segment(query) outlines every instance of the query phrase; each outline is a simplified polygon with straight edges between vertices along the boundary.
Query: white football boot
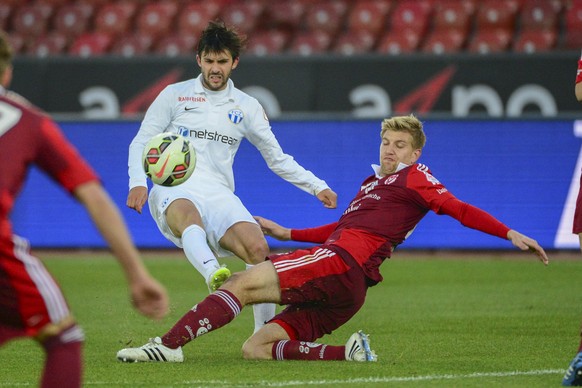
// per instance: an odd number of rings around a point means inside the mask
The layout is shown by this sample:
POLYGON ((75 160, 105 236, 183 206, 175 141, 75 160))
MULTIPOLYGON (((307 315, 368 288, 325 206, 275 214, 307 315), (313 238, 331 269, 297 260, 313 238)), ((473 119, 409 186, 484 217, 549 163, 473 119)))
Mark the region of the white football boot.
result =
POLYGON ((137 348, 127 348, 120 350, 117 354, 117 360, 124 362, 173 362, 180 363, 184 360, 182 348, 172 349, 163 345, 160 337, 156 337, 149 340, 149 342, 142 346, 137 348))
POLYGON ((377 361, 377 356, 374 351, 370 349, 368 335, 364 334, 362 331, 358 331, 351 336, 348 340, 345 347, 345 359, 349 361, 368 362, 373 362, 377 361))

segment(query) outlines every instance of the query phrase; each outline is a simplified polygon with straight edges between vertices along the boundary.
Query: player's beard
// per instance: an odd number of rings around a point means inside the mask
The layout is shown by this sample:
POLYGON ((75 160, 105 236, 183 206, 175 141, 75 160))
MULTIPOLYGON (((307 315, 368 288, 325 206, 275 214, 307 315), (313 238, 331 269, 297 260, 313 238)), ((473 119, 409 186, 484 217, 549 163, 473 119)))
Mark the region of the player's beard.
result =
POLYGON ((212 91, 219 91, 224 89, 230 77, 231 72, 227 73, 229 74, 216 73, 210 74, 212 73, 204 74, 203 79, 205 88, 212 91), (218 84, 214 83, 211 82, 211 78, 214 76, 220 76, 222 81, 218 84))

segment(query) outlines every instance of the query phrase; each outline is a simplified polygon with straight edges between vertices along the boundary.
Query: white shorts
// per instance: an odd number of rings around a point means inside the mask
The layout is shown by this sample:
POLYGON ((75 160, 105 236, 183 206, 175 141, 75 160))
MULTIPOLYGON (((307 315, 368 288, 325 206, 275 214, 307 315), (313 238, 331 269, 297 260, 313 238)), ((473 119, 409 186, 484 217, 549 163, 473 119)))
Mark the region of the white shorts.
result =
POLYGON ((230 227, 239 222, 257 223, 250 213, 235 194, 227 188, 219 186, 196 191, 183 189, 179 187, 167 187, 155 185, 149 193, 149 209, 161 233, 178 247, 182 248, 182 241, 172 233, 166 221, 165 211, 172 202, 178 199, 186 199, 192 202, 200 213, 209 246, 218 257, 232 256, 233 253, 221 247, 219 241, 230 227))

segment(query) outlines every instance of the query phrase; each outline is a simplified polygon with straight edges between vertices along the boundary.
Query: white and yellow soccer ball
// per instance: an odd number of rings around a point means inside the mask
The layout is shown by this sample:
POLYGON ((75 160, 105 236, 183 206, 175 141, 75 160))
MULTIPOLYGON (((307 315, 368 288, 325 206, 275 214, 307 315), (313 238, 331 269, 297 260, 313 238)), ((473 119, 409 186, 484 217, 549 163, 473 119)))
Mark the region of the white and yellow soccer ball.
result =
POLYGON ((143 152, 143 165, 146 175, 151 179, 153 183, 164 186, 175 186, 183 183, 191 176, 195 168, 196 162, 196 154, 193 146, 189 140, 183 136, 173 133, 162 133, 151 138, 146 145, 143 152))

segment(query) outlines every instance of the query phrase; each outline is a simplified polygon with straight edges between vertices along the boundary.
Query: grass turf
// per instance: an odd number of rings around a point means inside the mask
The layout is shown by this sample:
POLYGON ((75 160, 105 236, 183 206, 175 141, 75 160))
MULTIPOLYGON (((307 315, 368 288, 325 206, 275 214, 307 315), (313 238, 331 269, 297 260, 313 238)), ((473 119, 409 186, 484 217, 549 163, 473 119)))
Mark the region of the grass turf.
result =
MULTIPOLYGON (((115 361, 116 351, 122 347, 143 345, 149 337, 163 334, 186 311, 208 294, 202 278, 183 257, 181 252, 154 252, 146 254, 146 262, 152 273, 167 286, 171 299, 171 314, 161 322, 151 322, 133 311, 129 304, 122 274, 116 262, 106 253, 39 253, 64 290, 73 311, 86 333, 84 386, 125 387, 143 386, 160 387, 240 387, 263 386, 285 387, 300 386, 368 387, 373 386, 457 386, 468 387, 497 386, 536 387, 559 386, 564 371, 577 349, 579 324, 582 317, 580 272, 582 264, 577 255, 557 255, 547 268, 527 254, 456 252, 413 253, 402 251, 382 266, 385 282, 370 289, 365 306, 351 321, 319 342, 342 345, 352 332, 362 329, 371 335, 372 348, 379 354, 379 362, 370 364, 339 362, 256 362, 242 360, 240 347, 252 331, 252 308, 245 309, 237 319, 226 327, 201 337, 184 348, 186 361, 182 364, 126 364, 115 361)), ((28 339, 7 343, 0 351, 0 387, 36 386, 43 359, 39 346, 28 339)), ((228 258, 225 262, 233 270, 243 270, 243 264, 238 260, 228 258)))

